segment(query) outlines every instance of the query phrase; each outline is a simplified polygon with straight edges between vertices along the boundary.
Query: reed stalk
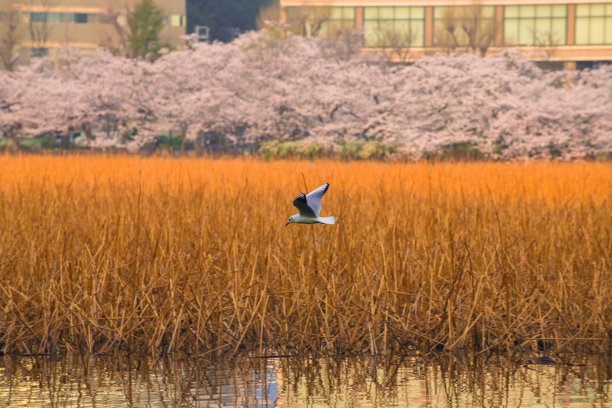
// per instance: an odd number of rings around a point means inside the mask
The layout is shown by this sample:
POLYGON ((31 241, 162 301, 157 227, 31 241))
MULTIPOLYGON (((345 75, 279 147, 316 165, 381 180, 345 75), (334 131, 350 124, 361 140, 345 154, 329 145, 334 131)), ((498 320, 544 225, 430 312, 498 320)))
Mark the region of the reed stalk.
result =
POLYGON ((612 167, 609 163, 419 163, 415 164, 321 161, 312 162, 284 161, 267 163, 249 159, 180 159, 89 156, 1 156, 0 161, 0 350, 5 353, 48 353, 73 350, 102 353, 118 350, 156 354, 177 351, 199 354, 236 353, 242 349, 294 352, 395 354, 411 349, 515 352, 530 349, 557 352, 575 350, 609 352, 611 335, 612 167), (322 214, 336 216, 336 226, 283 225, 295 210, 290 203, 307 182, 310 188, 330 181, 331 186, 324 199, 322 214))

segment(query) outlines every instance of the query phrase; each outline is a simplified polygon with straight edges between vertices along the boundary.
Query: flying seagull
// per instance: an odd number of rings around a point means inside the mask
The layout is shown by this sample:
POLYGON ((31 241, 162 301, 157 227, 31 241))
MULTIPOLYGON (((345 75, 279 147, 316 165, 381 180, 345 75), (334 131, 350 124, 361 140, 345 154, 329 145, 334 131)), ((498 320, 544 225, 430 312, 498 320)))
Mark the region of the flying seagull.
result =
POLYGON ((320 217, 321 201, 322 196, 325 194, 329 187, 329 182, 305 195, 302 193, 293 200, 293 205, 299 210, 299 214, 292 215, 286 224, 286 226, 291 223, 313 224, 317 223, 328 224, 334 224, 335 220, 333 216, 327 217, 320 217))

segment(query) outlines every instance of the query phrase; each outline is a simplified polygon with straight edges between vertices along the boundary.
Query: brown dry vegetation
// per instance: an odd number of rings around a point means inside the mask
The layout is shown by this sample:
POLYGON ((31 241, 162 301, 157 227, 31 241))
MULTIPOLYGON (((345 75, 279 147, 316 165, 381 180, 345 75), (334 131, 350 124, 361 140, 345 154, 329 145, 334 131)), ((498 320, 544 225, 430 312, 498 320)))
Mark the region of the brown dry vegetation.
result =
POLYGON ((394 353, 413 347, 424 349, 520 350, 547 347, 553 352, 580 350, 609 352, 612 329, 611 229, 612 165, 603 163, 469 164, 406 164, 278 161, 138 158, 128 157, 56 157, 0 156, 0 351, 38 354, 72 349, 99 352, 124 349, 152 354, 176 350, 198 353, 232 353, 242 347, 293 351, 394 353), (301 172, 310 189, 329 181, 331 186, 323 201, 322 215, 335 215, 336 226, 284 225, 288 216, 296 212, 290 201, 305 188, 301 172))

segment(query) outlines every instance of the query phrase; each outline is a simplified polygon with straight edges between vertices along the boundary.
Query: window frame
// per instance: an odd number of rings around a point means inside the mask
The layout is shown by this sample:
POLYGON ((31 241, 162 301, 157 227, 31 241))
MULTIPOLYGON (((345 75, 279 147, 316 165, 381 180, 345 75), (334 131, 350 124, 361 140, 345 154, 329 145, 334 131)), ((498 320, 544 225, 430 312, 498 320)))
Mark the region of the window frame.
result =
POLYGON ((292 6, 285 9, 289 18, 287 22, 291 25, 292 21, 301 25, 302 34, 309 36, 328 36, 335 33, 330 31, 330 25, 338 25, 342 26, 342 30, 353 30, 356 28, 357 12, 355 6, 309 6, 305 7, 299 6, 292 6), (339 18, 333 17, 333 12, 340 10, 343 16, 339 18), (312 32, 312 26, 315 22, 319 27, 315 33, 312 32), (348 12, 353 17, 345 17, 343 13, 348 12), (321 17, 317 18, 319 12, 321 17), (293 20, 294 15, 297 19, 293 20))
POLYGON ((503 5, 503 13, 502 42, 504 46, 565 46, 568 42, 567 33, 568 35, 568 3, 561 4, 503 5), (554 37, 554 31, 553 29, 555 21, 559 22, 563 22, 563 34, 560 43, 543 44, 539 44, 537 25, 539 20, 539 22, 547 21, 549 25, 549 29, 548 33, 554 37), (532 29, 530 42, 526 43, 521 42, 521 22, 526 23, 531 23, 532 29), (510 42, 507 37, 508 31, 508 26, 511 22, 515 24, 517 38, 510 42), (538 8, 549 7, 551 12, 546 16, 538 16, 538 8), (528 7, 533 7, 533 16, 522 16, 520 12, 528 7), (558 7, 564 7, 564 15, 555 15, 555 9, 558 7), (515 8, 517 11, 517 16, 508 17, 508 10, 515 8))
POLYGON ((425 43, 425 6, 363 6, 364 48, 383 48, 392 46, 383 42, 380 31, 381 23, 391 23, 393 26, 393 31, 396 31, 396 23, 408 23, 409 30, 413 30, 413 23, 420 23, 421 29, 417 36, 418 41, 410 43, 407 47, 423 48, 425 43), (368 22, 375 22, 377 29, 378 37, 375 44, 369 44, 367 29, 368 22), (381 9, 387 8, 392 9, 394 15, 388 18, 380 16, 381 9), (408 9, 409 14, 409 18, 398 18, 397 16, 399 9, 408 9), (375 9, 376 9, 377 18, 372 18, 367 17, 368 11, 375 9), (412 12, 419 9, 421 17, 412 17, 412 12))
POLYGON ((600 45, 612 45, 612 33, 608 34, 606 29, 608 23, 610 26, 610 30, 612 30, 612 2, 610 3, 594 3, 578 4, 576 5, 575 26, 575 34, 574 44, 579 46, 600 45), (603 19, 602 36, 601 34, 602 42, 595 42, 592 40, 591 25, 592 27, 591 21, 595 19, 603 19), (588 39, 587 42, 578 42, 578 31, 580 20, 588 21, 586 33, 588 39), (591 11, 593 6, 604 6, 604 11, 602 15, 594 15, 591 11), (579 9, 587 6, 589 9, 588 15, 579 15, 579 9), (610 42, 606 42, 606 39, 609 34, 610 38, 610 42))
MULTIPOLYGON (((438 10, 455 9, 460 13, 463 11, 467 10, 471 7, 482 7, 483 12, 485 10, 491 11, 491 15, 487 17, 481 16, 481 29, 485 27, 488 24, 492 24, 493 35, 492 36, 491 42, 488 46, 495 46, 495 33, 497 29, 497 25, 495 5, 450 5, 446 6, 435 6, 433 9, 432 28, 433 34, 433 43, 434 47, 439 47, 444 46, 444 44, 440 44, 437 32, 439 24, 438 23, 443 21, 445 17, 437 17, 436 15, 438 10)), ((458 43, 456 46, 460 48, 465 47, 469 47, 469 39, 468 37, 466 43, 458 43)), ((462 39, 468 35, 463 31, 459 31, 462 39)), ((455 29, 455 34, 456 36, 457 29, 455 29)))

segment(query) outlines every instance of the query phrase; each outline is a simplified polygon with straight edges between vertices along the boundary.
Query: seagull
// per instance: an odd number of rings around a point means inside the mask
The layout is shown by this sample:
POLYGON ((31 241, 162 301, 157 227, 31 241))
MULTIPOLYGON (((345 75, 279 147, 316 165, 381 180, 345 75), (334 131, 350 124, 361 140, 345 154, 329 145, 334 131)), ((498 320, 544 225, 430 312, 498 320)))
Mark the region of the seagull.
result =
POLYGON ((325 224, 334 224, 335 220, 333 216, 327 217, 320 217, 321 201, 322 196, 325 194, 329 187, 329 183, 326 183, 306 195, 302 193, 293 200, 293 205, 299 210, 299 214, 292 215, 289 219, 285 226, 289 225, 291 223, 314 224, 318 223, 325 224))

